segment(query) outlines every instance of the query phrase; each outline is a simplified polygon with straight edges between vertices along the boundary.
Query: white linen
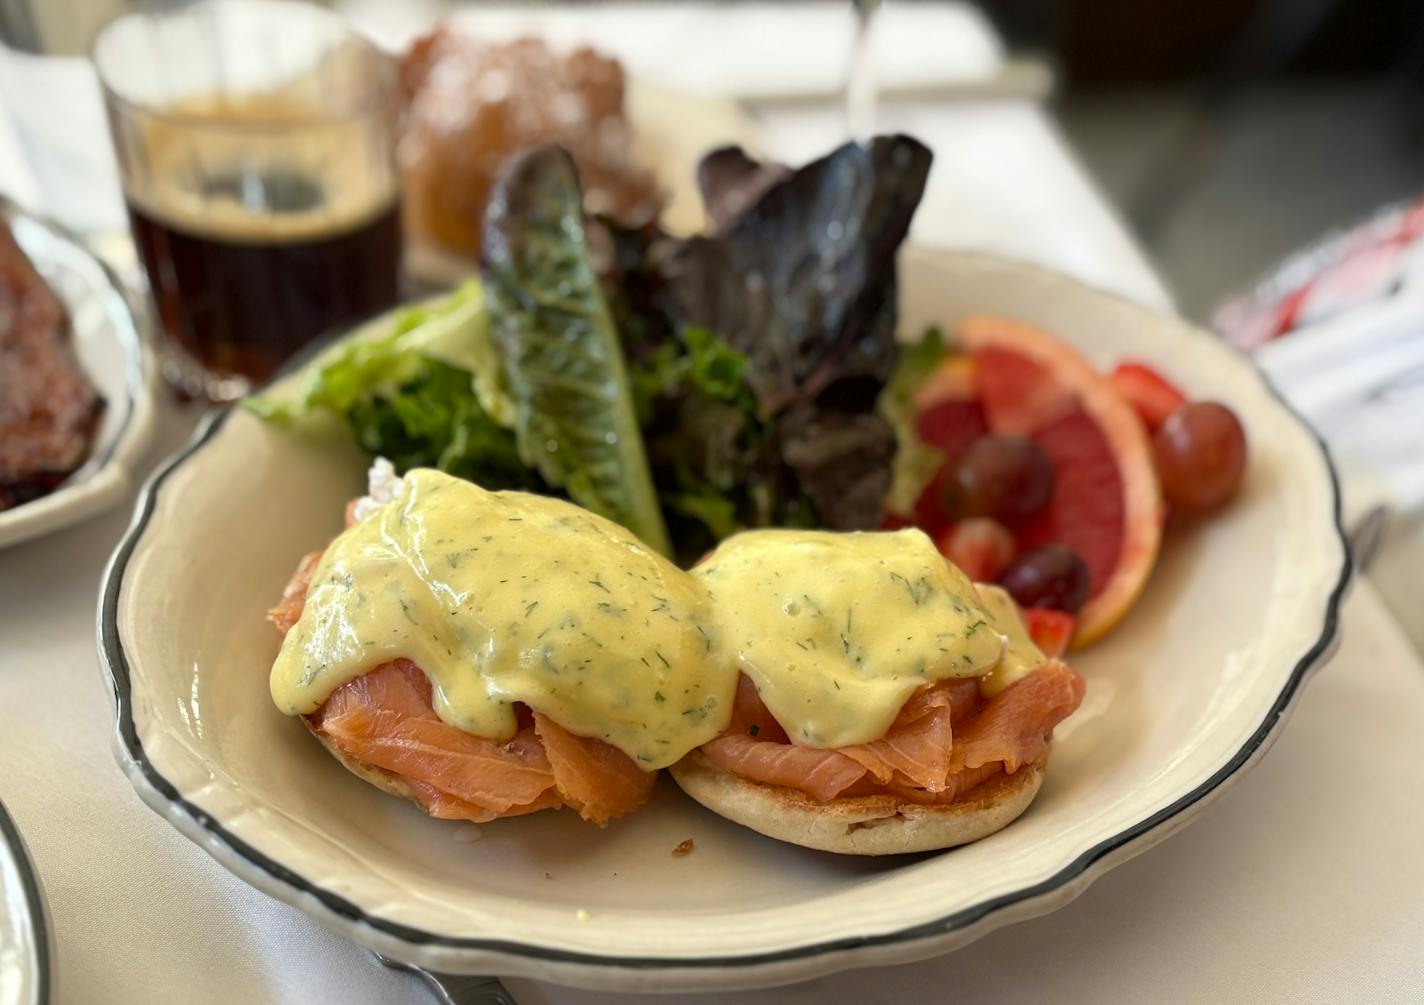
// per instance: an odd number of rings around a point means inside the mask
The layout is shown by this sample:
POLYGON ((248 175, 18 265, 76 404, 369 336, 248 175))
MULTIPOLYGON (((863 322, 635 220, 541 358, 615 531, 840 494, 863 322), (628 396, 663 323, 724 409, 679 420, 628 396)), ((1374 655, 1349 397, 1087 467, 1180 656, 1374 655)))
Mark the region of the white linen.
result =
POLYGON ((118 230, 127 225, 97 77, 88 60, 80 57, 38 57, 0 46, 0 120, 0 174, 0 192, 77 230, 118 230))
MULTIPOLYGON (((951 956, 888 971, 862 971, 788 989, 706 998, 707 1004, 929 1002, 947 988, 963 1001, 1134 1001, 1411 999, 1424 993, 1418 946, 1424 943, 1424 863, 1416 849, 1424 821, 1424 729, 1424 668, 1365 581, 1346 605, 1343 649, 1306 690, 1294 720, 1259 767, 1191 828, 1101 879, 1073 904, 1055 914, 1003 930, 951 956)), ((0 794, 24 832, 47 890, 55 930, 61 1003, 425 1002, 425 993, 412 979, 380 968, 365 952, 236 880, 139 802, 111 758, 112 713, 93 655, 93 600, 101 565, 127 520, 118 512, 89 525, 0 553, 0 794)), ((521 1004, 585 1005, 622 999, 515 980, 511 987, 521 1004)), ((185 423, 169 421, 170 443, 185 423)))
MULTIPOLYGON (((1002 931, 950 957, 889 971, 858 972, 789 989, 703 999, 707 1002, 764 1002, 1039 1001, 1419 998, 1424 992, 1424 864, 1415 852, 1424 821, 1424 667, 1364 582, 1347 605, 1345 646, 1306 693, 1277 750, 1191 829, 1105 877, 1058 913, 1002 931)), ((85 526, 0 553, 0 792, 30 844, 51 902, 61 1003, 426 1002, 429 996, 412 978, 380 969, 366 953, 234 879, 141 804, 114 763, 110 747, 113 718, 94 655, 93 616, 99 573, 128 518, 118 511, 85 526)), ((884 125, 914 131, 935 148, 938 160, 914 233, 919 241, 989 248, 1034 259, 1160 307, 1168 296, 1039 108, 1016 102, 944 104, 916 100, 886 109, 884 125)), ((760 107, 770 153, 793 160, 818 153, 841 135, 838 109, 786 103, 760 107)), ((623 999, 512 981, 520 1002, 570 1005, 623 999)), ((19 193, 17 154, 0 122, 0 190, 19 193)), ((166 448, 178 444, 192 419, 165 408, 166 448)), ((970 19, 963 51, 997 51, 997 43, 970 19)))

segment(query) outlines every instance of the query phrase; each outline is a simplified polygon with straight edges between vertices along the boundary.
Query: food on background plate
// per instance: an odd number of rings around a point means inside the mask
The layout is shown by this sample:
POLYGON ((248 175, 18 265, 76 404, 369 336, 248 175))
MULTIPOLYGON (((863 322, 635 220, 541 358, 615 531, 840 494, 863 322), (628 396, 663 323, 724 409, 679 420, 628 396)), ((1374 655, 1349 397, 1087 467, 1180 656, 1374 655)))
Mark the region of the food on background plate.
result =
POLYGON ((0 220, 0 512, 52 492, 88 458, 105 403, 79 365, 71 343, 69 319, 63 305, 31 263, 4 222, 0 220))
POLYGON ((481 42, 444 25, 415 41, 401 60, 400 74, 403 103, 398 154, 404 189, 404 215, 409 234, 469 259, 479 257, 483 213, 497 177, 509 158, 524 148, 554 141, 571 151, 584 181, 587 210, 639 225, 653 219, 662 202, 653 174, 630 158, 630 127, 625 115, 625 79, 619 62, 585 47, 559 56, 542 41, 481 42))
POLYGON ((349 769, 386 791, 412 799, 433 816, 483 821, 566 805, 601 824, 635 809, 650 796, 656 770, 670 766, 687 792, 719 813, 785 841, 846 853, 879 854, 948 847, 999 829, 1024 810, 1040 784, 1051 731, 1081 700, 1082 681, 1035 646, 1008 596, 993 586, 978 589, 918 531, 853 533, 764 529, 733 536, 691 572, 682 571, 617 524, 564 501, 520 492, 493 492, 429 468, 397 476, 380 461, 372 470, 370 493, 348 508, 348 528, 325 549, 304 559, 271 619, 285 635, 269 681, 279 709, 298 716, 349 769))

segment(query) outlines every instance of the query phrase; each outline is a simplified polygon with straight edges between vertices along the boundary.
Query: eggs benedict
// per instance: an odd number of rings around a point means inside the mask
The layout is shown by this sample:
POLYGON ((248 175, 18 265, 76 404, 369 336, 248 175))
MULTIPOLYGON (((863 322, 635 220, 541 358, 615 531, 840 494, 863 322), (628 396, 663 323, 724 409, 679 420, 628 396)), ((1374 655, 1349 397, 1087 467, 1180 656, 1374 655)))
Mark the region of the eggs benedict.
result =
POLYGON ((565 501, 517 492, 490 492, 432 469, 414 469, 401 478, 378 462, 368 495, 348 508, 348 527, 323 551, 306 557, 270 618, 285 635, 270 676, 271 697, 280 711, 300 718, 344 765, 383 790, 413 800, 432 816, 481 822, 565 805, 600 825, 641 806, 665 766, 688 794, 712 810, 773 837, 827 850, 873 854, 950 846, 1001 827, 1029 805, 1041 779, 1051 730, 1081 700, 1082 681, 1032 645, 1010 598, 990 586, 977 588, 918 531, 849 534, 782 530, 736 534, 689 573, 648 549, 623 527, 565 501))
POLYGON ((728 539, 694 573, 710 584, 740 675, 728 729, 671 768, 682 789, 711 810, 771 837, 822 850, 871 855, 931 850, 973 841, 1005 826, 1027 808, 1041 786, 1051 732, 1081 701, 1085 684, 1061 662, 1046 657, 1031 640, 1011 597, 997 585, 975 585, 939 555, 923 532, 847 534, 755 530, 728 539))
POLYGON ((650 795, 655 773, 725 729, 735 674, 717 662, 716 629, 706 588, 617 525, 565 501, 517 492, 492 492, 432 469, 416 469, 397 480, 387 464, 372 473, 372 494, 349 508, 349 526, 322 554, 308 557, 270 617, 286 635, 269 677, 272 697, 279 710, 302 719, 348 768, 387 791, 413 799, 434 816, 482 821, 565 805, 602 824, 639 806, 650 795))

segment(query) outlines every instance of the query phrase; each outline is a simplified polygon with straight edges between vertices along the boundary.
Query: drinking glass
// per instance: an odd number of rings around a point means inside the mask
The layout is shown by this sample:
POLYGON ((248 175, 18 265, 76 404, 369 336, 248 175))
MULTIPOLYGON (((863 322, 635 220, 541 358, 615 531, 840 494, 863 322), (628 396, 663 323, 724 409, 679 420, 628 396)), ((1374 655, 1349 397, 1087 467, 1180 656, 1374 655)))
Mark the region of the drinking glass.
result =
POLYGON ((855 19, 851 54, 847 72, 844 98, 847 130, 851 139, 861 141, 870 139, 874 135, 876 96, 876 86, 874 60, 872 45, 872 32, 882 0, 852 0, 855 19))
POLYGON ((230 401, 273 374, 289 355, 319 334, 392 305, 398 299, 401 246, 395 143, 397 96, 395 62, 329 11, 292 0, 207 0, 193 5, 149 7, 120 15, 99 33, 91 53, 101 82, 128 215, 158 317, 163 373, 181 394, 230 401))

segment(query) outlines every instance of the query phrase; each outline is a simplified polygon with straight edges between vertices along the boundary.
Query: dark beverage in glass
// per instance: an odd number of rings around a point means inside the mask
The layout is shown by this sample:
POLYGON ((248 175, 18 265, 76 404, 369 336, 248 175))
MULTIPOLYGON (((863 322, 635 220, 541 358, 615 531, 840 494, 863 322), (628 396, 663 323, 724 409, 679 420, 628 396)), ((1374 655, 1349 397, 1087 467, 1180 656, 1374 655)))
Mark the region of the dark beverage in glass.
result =
POLYGON ((372 217, 328 233, 316 232, 296 238, 278 233, 199 232, 130 203, 129 214, 137 250, 149 276, 154 305, 164 333, 206 370, 216 374, 238 374, 259 382, 272 375, 295 350, 330 328, 365 317, 396 302, 401 252, 399 207, 394 199, 372 217))
POLYGON ((121 15, 101 32, 94 49, 137 251, 147 274, 160 334, 164 375, 180 392, 222 401, 236 397, 273 374, 298 348, 323 333, 386 308, 397 302, 401 257, 398 181, 395 159, 396 78, 394 62, 329 11, 290 0, 211 0, 121 15))

